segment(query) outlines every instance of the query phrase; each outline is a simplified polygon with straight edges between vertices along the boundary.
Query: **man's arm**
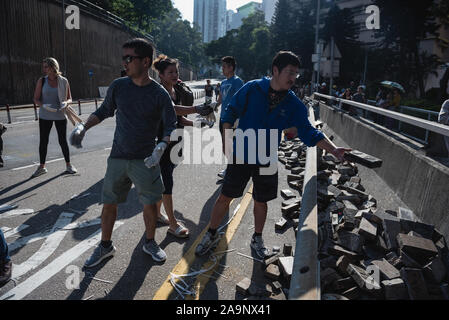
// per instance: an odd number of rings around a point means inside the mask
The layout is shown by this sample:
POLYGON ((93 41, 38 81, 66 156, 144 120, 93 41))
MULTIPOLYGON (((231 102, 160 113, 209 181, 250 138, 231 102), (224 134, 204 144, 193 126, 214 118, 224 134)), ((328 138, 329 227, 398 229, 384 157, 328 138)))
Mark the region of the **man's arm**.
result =
POLYGON ((322 149, 332 154, 338 159, 341 161, 344 161, 344 156, 345 152, 348 152, 352 150, 352 149, 338 147, 331 141, 325 136, 325 138, 319 141, 316 145, 317 146, 322 149))

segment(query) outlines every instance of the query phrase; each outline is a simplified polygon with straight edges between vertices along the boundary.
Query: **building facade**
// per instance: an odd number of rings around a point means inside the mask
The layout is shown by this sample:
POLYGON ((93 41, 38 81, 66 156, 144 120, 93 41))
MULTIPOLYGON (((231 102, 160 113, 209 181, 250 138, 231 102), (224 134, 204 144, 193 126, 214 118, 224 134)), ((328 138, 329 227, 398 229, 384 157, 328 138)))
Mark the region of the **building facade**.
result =
POLYGON ((194 0, 194 24, 198 25, 203 36, 203 42, 207 43, 217 39, 225 35, 227 29, 226 25, 227 23, 226 0, 194 0))
POLYGON ((265 17, 265 21, 270 25, 275 12, 276 5, 278 1, 279 0, 263 0, 262 5, 262 9, 264 13, 265 17))

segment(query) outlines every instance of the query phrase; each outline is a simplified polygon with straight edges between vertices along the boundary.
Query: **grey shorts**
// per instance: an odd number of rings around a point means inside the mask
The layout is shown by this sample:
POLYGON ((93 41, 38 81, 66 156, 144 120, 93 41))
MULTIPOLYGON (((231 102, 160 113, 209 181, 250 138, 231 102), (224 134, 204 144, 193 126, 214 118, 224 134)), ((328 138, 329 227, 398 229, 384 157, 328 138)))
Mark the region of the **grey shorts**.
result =
POLYGON ((164 187, 160 175, 160 169, 159 165, 149 168, 145 166, 143 159, 128 160, 124 159, 108 158, 107 163, 107 168, 104 180, 102 196, 101 202, 105 204, 117 204, 126 202, 127 196, 133 183, 135 185, 140 201, 143 205, 154 204, 161 200, 164 187))

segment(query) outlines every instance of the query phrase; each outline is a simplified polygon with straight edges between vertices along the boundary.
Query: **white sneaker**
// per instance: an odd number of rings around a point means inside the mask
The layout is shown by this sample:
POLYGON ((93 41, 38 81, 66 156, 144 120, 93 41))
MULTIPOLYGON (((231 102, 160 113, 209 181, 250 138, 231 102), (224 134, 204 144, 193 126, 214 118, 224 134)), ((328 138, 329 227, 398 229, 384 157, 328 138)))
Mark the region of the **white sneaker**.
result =
POLYGON ((226 174, 226 169, 225 169, 221 171, 217 174, 218 176, 219 177, 223 179, 224 179, 224 178, 226 174))
POLYGON ((74 174, 77 173, 77 170, 73 165, 69 164, 71 165, 67 165, 66 170, 66 172, 70 174, 74 174))
POLYGON ((47 173, 48 171, 45 167, 41 168, 43 167, 38 167, 38 169, 33 173, 32 177, 34 178, 47 173))

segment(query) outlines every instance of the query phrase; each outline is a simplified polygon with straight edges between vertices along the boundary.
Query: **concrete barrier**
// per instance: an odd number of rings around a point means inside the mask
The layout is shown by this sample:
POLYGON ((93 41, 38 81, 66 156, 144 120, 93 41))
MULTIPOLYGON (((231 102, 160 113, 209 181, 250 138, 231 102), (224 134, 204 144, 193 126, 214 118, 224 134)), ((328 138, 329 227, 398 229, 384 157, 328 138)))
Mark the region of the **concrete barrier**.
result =
POLYGON ((388 134, 388 130, 380 130, 374 125, 320 103, 320 117, 332 130, 336 134, 351 147, 384 160, 381 168, 373 169, 415 214, 425 223, 433 224, 447 239, 449 235, 449 168, 432 159, 388 134))

